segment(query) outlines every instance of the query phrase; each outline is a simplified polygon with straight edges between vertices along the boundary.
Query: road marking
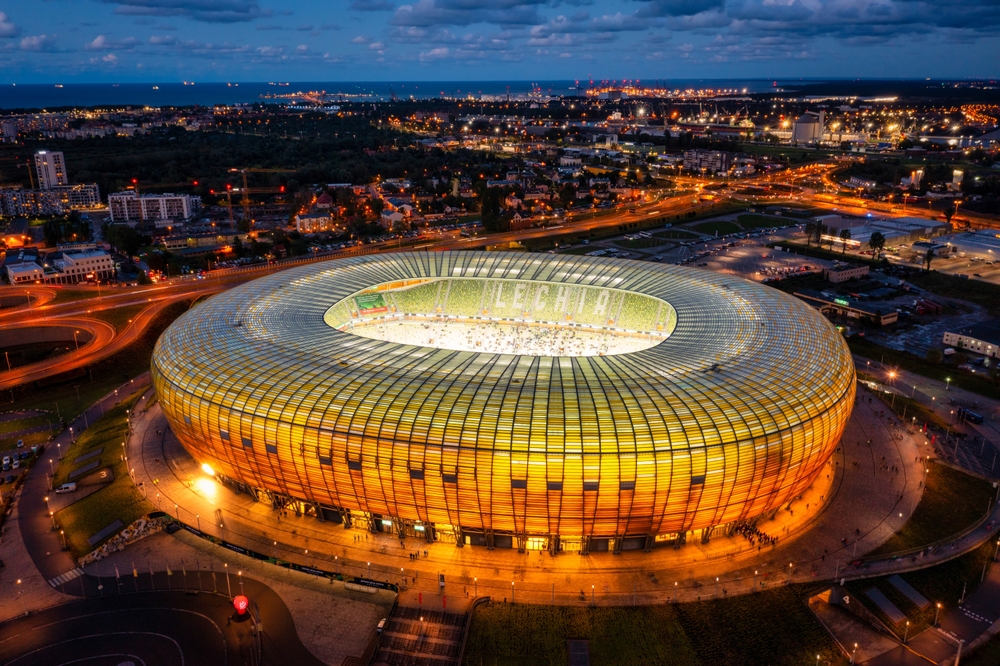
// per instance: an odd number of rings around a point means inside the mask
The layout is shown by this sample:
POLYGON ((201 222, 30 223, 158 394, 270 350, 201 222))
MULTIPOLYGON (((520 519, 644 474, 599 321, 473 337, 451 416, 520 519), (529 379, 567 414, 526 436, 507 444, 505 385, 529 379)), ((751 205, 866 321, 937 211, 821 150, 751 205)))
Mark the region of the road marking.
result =
POLYGON ((108 636, 133 635, 148 635, 155 636, 166 639, 173 643, 178 651, 181 666, 185 665, 185 659, 183 651, 177 641, 169 636, 152 632, 113 632, 105 634, 95 634, 69 639, 54 643, 50 643, 42 647, 22 655, 8 662, 8 666, 36 653, 61 645, 87 639, 96 638, 104 638, 108 636))
POLYGON ((84 571, 78 567, 61 575, 49 580, 48 583, 53 587, 58 587, 83 575, 84 571))

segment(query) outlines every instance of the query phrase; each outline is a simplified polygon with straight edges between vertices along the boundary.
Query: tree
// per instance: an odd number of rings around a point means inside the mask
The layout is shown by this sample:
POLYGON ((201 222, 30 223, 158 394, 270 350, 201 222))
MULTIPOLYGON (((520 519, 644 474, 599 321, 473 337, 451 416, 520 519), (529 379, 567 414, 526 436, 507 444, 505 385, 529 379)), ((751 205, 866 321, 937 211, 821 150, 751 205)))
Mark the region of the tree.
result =
POLYGON ((848 242, 851 238, 852 234, 850 228, 845 228, 840 231, 839 236, 842 242, 842 255, 846 253, 846 250, 848 242))
POLYGON ((925 357, 927 361, 933 364, 938 364, 942 361, 944 357, 943 352, 939 349, 931 347, 926 353, 925 357))
POLYGON ((806 236, 807 246, 809 246, 815 233, 815 231, 817 224, 812 222, 807 222, 805 225, 805 232, 806 236))
POLYGON ((501 204, 503 197, 503 192, 501 188, 488 188, 484 191, 481 211, 483 228, 487 231, 492 232, 500 231, 503 224, 501 217, 501 204))
POLYGON ((563 208, 569 208, 575 199, 576 190, 571 183, 567 183, 560 189, 559 196, 563 208))
POLYGON ((868 245, 873 252, 874 258, 877 262, 880 259, 882 250, 884 249, 886 240, 884 236, 881 232, 874 232, 871 236, 868 245))
POLYGON ((930 271, 931 263, 935 255, 933 248, 928 248, 925 254, 924 259, 924 265, 926 271, 930 271))
POLYGON ((955 209, 949 204, 945 209, 944 214, 946 220, 950 225, 955 213, 955 209))

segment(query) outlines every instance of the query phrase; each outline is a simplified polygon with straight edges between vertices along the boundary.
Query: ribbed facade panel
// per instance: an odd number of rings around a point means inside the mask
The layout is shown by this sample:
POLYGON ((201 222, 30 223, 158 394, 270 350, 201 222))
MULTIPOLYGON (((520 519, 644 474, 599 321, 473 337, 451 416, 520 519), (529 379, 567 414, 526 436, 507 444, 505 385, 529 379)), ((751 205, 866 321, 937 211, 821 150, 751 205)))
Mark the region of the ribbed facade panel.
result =
POLYGON ((822 316, 798 300, 770 288, 728 276, 679 267, 585 257, 505 253, 387 254, 316 264, 266 277, 211 298, 180 318, 157 342, 152 365, 154 384, 171 427, 190 454, 235 480, 309 502, 382 517, 505 534, 609 537, 678 533, 760 515, 805 490, 827 462, 849 417, 855 390, 853 363, 842 338, 822 316), (542 311, 550 323, 602 326, 622 331, 653 331, 668 338, 642 351, 601 356, 524 356, 457 351, 384 342, 350 334, 350 298, 381 285, 390 314, 506 317, 536 324, 542 311))

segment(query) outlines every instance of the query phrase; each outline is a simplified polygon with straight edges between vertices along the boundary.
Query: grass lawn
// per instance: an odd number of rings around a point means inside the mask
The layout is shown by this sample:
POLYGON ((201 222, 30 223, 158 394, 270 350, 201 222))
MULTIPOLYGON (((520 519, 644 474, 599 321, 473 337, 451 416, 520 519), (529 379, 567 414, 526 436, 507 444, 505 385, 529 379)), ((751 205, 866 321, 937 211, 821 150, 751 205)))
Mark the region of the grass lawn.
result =
POLYGON ((910 372, 943 382, 950 377, 952 385, 995 399, 1000 399, 1000 385, 982 373, 972 374, 941 364, 932 364, 920 356, 881 346, 866 339, 853 336, 846 341, 852 353, 871 359, 883 359, 887 366, 896 366, 910 372))
POLYGON ((995 316, 1000 315, 1000 286, 979 280, 959 278, 953 275, 944 274, 933 270, 928 272, 922 272, 906 279, 907 281, 940 297, 959 299, 975 303, 987 309, 990 315, 995 316))
POLYGON ((598 666, 617 664, 643 665, 666 664, 676 665, 751 664, 788 665, 815 663, 815 654, 823 655, 823 663, 844 663, 830 638, 799 598, 804 592, 800 585, 726 599, 675 605, 597 608, 539 606, 495 603, 483 604, 476 608, 471 625, 465 660, 466 665, 492 664, 498 666, 546 665, 562 666, 568 663, 566 639, 588 639, 591 664, 598 666))
POLYGON ((56 293, 56 298, 48 304, 58 304, 94 298, 98 298, 98 291, 59 288, 54 290, 56 293))
MULTIPOLYGON (((888 577, 871 578, 847 582, 846 586, 862 604, 878 616, 888 626, 893 626, 890 620, 862 593, 873 586, 882 591, 908 618, 911 623, 909 635, 914 635, 933 623, 936 603, 942 603, 942 613, 955 610, 964 590, 967 595, 977 588, 983 575, 984 567, 990 565, 995 545, 990 539, 972 552, 939 565, 900 575, 903 579, 917 590, 931 602, 931 606, 922 611, 887 581, 888 577)), ((902 634, 904 626, 893 627, 902 634)))
POLYGON ((66 453, 56 472, 55 485, 65 483, 74 468, 100 459, 100 463, 94 471, 109 467, 113 469, 114 479, 110 484, 60 511, 57 515, 58 522, 65 531, 68 547, 75 557, 80 557, 101 544, 90 545, 88 539, 119 518, 125 526, 154 509, 136 488, 129 476, 126 464, 120 459, 121 445, 127 431, 126 412, 137 401, 139 396, 135 396, 110 410, 81 435, 77 441, 66 453), (74 459, 98 448, 104 448, 99 456, 82 463, 73 463, 74 459))
POLYGON ((913 515, 889 540, 868 555, 886 554, 917 547, 938 541, 959 532, 983 517, 995 492, 990 482, 932 461, 929 465, 929 472, 922 497, 913 515))
MULTIPOLYGON (((15 447, 18 439, 23 440, 24 446, 27 449, 34 445, 44 444, 50 438, 50 432, 47 428, 46 430, 34 433, 6 438, 0 438, 0 450, 4 450, 15 447)), ((56 419, 53 416, 53 421, 56 419)))
POLYGON ((755 214, 744 214, 737 217, 738 224, 745 230, 786 226, 789 221, 778 217, 755 214))
POLYGON ((648 249, 672 244, 667 241, 656 238, 637 238, 632 240, 627 239, 623 240, 615 241, 615 245, 623 248, 632 249, 648 249))
POLYGON ((42 414, 25 418, 5 421, 0 422, 0 436, 13 432, 49 424, 50 418, 46 415, 42 414))
POLYGON ((962 664, 966 666, 995 666, 1000 663, 1000 635, 996 635, 988 642, 973 652, 967 655, 963 654, 962 664))
POLYGON ((652 235, 657 238, 668 239, 682 239, 687 240, 700 238, 699 234, 681 229, 669 229, 660 232, 656 232, 652 235))
POLYGON ((103 310, 93 312, 90 316, 94 318, 111 324, 115 328, 116 332, 121 333, 129 324, 134 317, 149 306, 149 303, 143 304, 131 305, 113 309, 103 310))
POLYGON ((693 226, 693 230, 706 234, 713 235, 717 233, 722 235, 741 232, 740 226, 735 223, 730 221, 721 220, 719 221, 712 221, 700 223, 693 226))

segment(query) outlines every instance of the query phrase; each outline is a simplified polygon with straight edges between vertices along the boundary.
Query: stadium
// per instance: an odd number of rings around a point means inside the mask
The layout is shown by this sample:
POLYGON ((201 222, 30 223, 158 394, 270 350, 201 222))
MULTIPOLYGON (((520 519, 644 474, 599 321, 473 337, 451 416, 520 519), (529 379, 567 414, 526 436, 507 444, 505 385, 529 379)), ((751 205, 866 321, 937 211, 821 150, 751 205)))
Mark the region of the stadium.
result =
POLYGON ((840 335, 819 313, 789 295, 759 284, 695 269, 604 258, 516 253, 446 252, 363 256, 295 268, 234 288, 192 308, 164 332, 153 351, 152 380, 169 424, 186 450, 220 479, 277 507, 293 506, 320 519, 379 532, 471 545, 587 552, 639 549, 700 538, 770 515, 813 483, 834 452, 853 406, 856 383, 852 359, 840 335))

